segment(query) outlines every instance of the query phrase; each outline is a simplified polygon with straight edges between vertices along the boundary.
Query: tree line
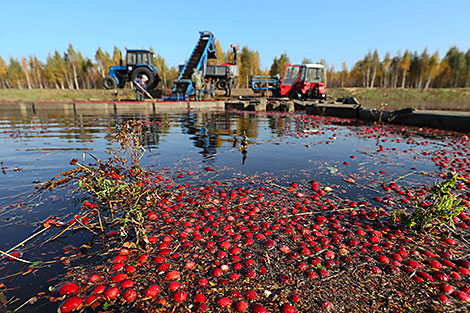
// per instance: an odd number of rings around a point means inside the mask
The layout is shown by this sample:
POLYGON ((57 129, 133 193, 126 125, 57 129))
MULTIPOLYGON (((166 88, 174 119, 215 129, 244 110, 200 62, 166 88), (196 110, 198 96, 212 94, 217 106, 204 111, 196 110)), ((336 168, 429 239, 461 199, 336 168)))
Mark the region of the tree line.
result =
MULTIPOLYGON (((371 88, 375 87, 390 88, 445 88, 470 87, 470 49, 466 52, 461 51, 456 47, 451 47, 441 59, 437 51, 431 54, 425 48, 421 53, 409 51, 399 52, 393 56, 388 52, 381 58, 377 50, 369 52, 349 69, 346 63, 343 63, 341 69, 337 69, 333 66, 329 66, 325 59, 315 61, 325 65, 324 79, 328 87, 358 87, 371 88)), ((113 65, 118 65, 123 56, 122 51, 116 46, 111 54, 98 48, 93 59, 84 56, 70 44, 65 52, 61 53, 57 50, 50 54, 44 62, 33 56, 18 58, 10 57, 7 63, 0 55, 0 88, 37 89, 53 88, 60 89, 89 89, 102 88, 102 80, 107 74, 109 67, 113 65)), ((273 59, 271 66, 266 69, 261 69, 260 53, 245 45, 241 48, 237 45, 239 67, 238 80, 238 86, 244 88, 249 87, 250 75, 282 75, 286 64, 292 63, 286 52, 273 59)), ((159 70, 159 74, 162 81, 161 88, 172 88, 174 80, 178 77, 177 67, 168 65, 164 57, 158 54, 154 54, 154 63, 159 70)), ((216 60, 209 60, 213 64, 233 63, 234 57, 232 49, 225 51, 217 40, 216 45, 216 60)), ((309 58, 303 58, 302 64, 315 63, 309 58)))

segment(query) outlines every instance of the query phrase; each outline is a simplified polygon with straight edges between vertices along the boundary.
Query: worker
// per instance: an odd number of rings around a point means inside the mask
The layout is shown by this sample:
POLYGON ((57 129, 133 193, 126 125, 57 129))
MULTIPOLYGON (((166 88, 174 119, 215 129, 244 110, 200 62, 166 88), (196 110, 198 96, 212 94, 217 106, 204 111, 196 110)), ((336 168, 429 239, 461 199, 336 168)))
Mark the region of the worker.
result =
POLYGON ((227 83, 225 85, 225 96, 226 96, 230 97, 231 95, 232 87, 234 83, 235 76, 230 67, 228 67, 227 79, 227 83))
POLYGON ((148 78, 146 75, 142 75, 140 78, 136 78, 133 82, 135 86, 136 90, 136 100, 139 101, 144 101, 145 97, 145 95, 147 92, 147 87, 146 83, 148 82, 148 78))
POLYGON ((215 97, 215 92, 211 77, 206 80, 205 87, 207 92, 208 98, 209 99, 213 99, 214 95, 215 97))
POLYGON ((195 100, 200 102, 202 93, 203 86, 201 74, 199 73, 198 72, 196 68, 193 69, 193 75, 192 73, 191 80, 193 85, 195 96, 195 100))

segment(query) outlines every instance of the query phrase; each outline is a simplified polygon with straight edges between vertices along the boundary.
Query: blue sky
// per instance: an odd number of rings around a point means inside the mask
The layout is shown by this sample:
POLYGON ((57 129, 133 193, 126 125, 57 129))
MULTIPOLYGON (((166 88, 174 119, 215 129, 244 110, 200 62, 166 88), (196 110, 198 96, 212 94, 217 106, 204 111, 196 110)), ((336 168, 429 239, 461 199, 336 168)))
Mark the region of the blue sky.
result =
POLYGON ((0 0, 0 56, 7 60, 11 56, 19 58, 33 54, 43 60, 55 50, 64 52, 70 43, 86 56, 93 58, 98 46, 111 53, 114 47, 143 48, 153 47, 155 51, 165 57, 169 65, 177 65, 187 59, 198 38, 198 30, 210 30, 227 50, 232 43, 247 46, 260 52, 263 67, 269 67, 274 57, 286 52, 290 57, 292 63, 300 63, 304 57, 317 61, 323 58, 331 65, 340 67, 343 61, 350 67, 370 50, 377 49, 381 57, 388 51, 393 54, 406 49, 420 52, 427 47, 430 52, 439 51, 442 57, 449 48, 455 45, 461 50, 470 50, 470 0, 426 1, 419 0, 373 1, 294 1, 261 0, 215 1, 179 1, 61 0, 26 0, 18 1, 0 0))

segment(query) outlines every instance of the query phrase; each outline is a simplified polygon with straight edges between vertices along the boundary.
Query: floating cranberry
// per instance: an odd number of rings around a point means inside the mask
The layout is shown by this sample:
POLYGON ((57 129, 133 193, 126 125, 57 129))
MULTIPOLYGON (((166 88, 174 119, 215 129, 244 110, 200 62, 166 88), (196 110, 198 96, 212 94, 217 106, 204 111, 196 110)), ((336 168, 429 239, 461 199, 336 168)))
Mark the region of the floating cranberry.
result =
POLYGON ((96 301, 97 300, 97 296, 92 294, 93 295, 89 295, 85 300, 83 304, 85 305, 89 305, 96 301))
POLYGON ((245 312, 247 310, 248 306, 249 306, 247 302, 243 301, 240 301, 235 304, 235 309, 239 312, 245 312))
POLYGON ((126 302, 131 302, 136 299, 137 295, 137 292, 135 290, 131 289, 128 289, 124 292, 123 297, 126 302))
POLYGON ((454 292, 455 290, 456 289, 452 286, 447 284, 442 284, 440 287, 441 291, 445 293, 450 294, 454 292))
POLYGON ((258 297, 256 292, 252 290, 248 290, 250 291, 247 291, 246 296, 248 299, 253 300, 257 299, 257 297, 258 297))
POLYGON ((98 295, 103 293, 106 289, 107 287, 104 285, 99 285, 93 288, 93 293, 98 295))
POLYGON ((442 304, 447 305, 451 305, 452 303, 449 298, 444 295, 439 295, 439 299, 442 304))
POLYGON ((60 288, 59 293, 59 294, 63 296, 64 295, 70 295, 75 293, 78 291, 79 287, 76 283, 66 283, 60 288))
POLYGON ((199 286, 203 287, 207 286, 209 282, 208 279, 204 278, 200 278, 198 281, 199 286))
POLYGON ((101 277, 100 275, 96 274, 95 274, 91 276, 90 275, 89 282, 94 282, 98 281, 101 277))
POLYGON ((116 299, 118 296, 120 292, 119 288, 115 287, 111 287, 113 288, 108 288, 104 293, 105 297, 107 297, 109 299, 116 299))
POLYGON ((180 277, 180 273, 177 271, 171 271, 169 272, 165 275, 165 278, 168 280, 178 280, 180 277))
POLYGON ((180 290, 173 294, 173 300, 177 302, 181 302, 185 301, 187 297, 187 293, 183 290, 180 290))
POLYGON ((124 273, 121 273, 117 274, 112 277, 112 281, 115 282, 121 282, 127 279, 128 279, 128 275, 124 273))
POLYGON ((205 295, 201 293, 199 293, 195 295, 194 302, 197 303, 203 303, 207 301, 205 300, 207 300, 205 295))
POLYGON ((157 285, 153 285, 149 287, 148 287, 146 291, 145 292, 145 297, 154 298, 158 295, 161 288, 157 285))
POLYGON ((232 300, 230 298, 226 297, 221 297, 223 298, 220 298, 217 302, 219 306, 223 308, 226 307, 230 306, 232 304, 232 300))
POLYGON ((377 257, 377 260, 382 263, 386 263, 386 264, 390 263, 390 262, 389 258, 383 255, 381 255, 377 257))
POLYGON ((59 309, 60 313, 68 313, 77 310, 79 310, 82 305, 83 301, 83 299, 79 297, 71 297, 63 302, 60 306, 59 309))
POLYGON ((463 291, 458 291, 453 294, 460 300, 466 302, 470 302, 470 295, 467 293, 463 291))
POLYGON ((121 288, 130 288, 134 286, 134 282, 131 280, 124 280, 121 284, 121 288))
POLYGON ((168 290, 171 292, 178 290, 182 285, 177 281, 173 281, 168 284, 168 290))

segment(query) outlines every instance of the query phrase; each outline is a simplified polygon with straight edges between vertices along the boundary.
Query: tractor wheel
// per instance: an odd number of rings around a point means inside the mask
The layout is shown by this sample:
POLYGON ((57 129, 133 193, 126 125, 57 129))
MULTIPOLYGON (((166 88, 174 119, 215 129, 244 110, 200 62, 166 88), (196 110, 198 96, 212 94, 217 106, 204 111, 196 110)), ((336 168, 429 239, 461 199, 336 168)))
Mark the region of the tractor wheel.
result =
POLYGON ((227 86, 227 81, 225 80, 219 80, 216 84, 216 88, 219 90, 225 90, 227 86))
POLYGON ((115 89, 117 87, 117 83, 114 77, 107 75, 103 80, 103 86, 104 88, 109 90, 110 89, 115 89))
POLYGON ((151 84, 147 84, 148 88, 146 89, 150 90, 155 89, 157 87, 161 80, 160 79, 159 75, 157 74, 155 74, 153 81, 151 84))
POLYGON ((148 76, 148 80, 146 84, 147 86, 151 86, 153 84, 155 76, 155 74, 145 67, 139 67, 135 69, 134 70, 131 74, 131 80, 133 81, 138 78, 140 78, 144 75, 148 76))
POLYGON ((289 99, 292 100, 301 100, 302 98, 302 94, 297 90, 296 89, 292 90, 289 94, 289 99))

